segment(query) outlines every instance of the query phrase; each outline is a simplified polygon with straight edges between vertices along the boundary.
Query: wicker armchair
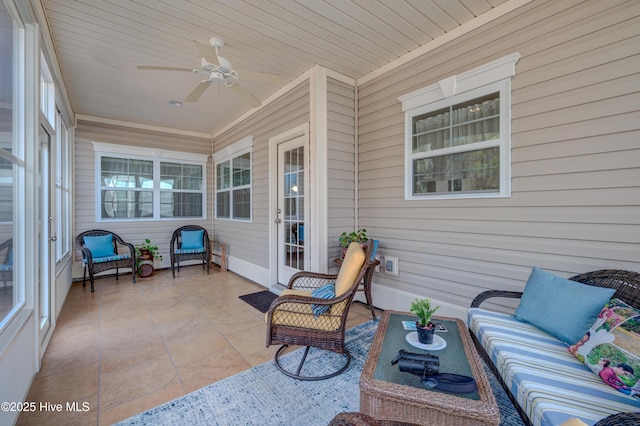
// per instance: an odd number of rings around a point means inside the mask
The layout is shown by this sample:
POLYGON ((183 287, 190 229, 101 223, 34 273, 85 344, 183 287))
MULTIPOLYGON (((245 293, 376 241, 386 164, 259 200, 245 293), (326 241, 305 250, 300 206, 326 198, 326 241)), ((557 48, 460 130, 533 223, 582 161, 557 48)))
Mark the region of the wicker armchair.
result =
MULTIPOLYGON (((615 297, 636 308, 640 308, 640 273, 621 270, 598 270, 577 275, 568 279, 597 287, 616 288, 615 297)), ((531 425, 531 423, 511 394, 503 380, 475 335, 471 332, 474 343, 480 354, 497 377, 513 404, 518 410, 525 424, 531 425)), ((632 413, 621 413, 613 415, 599 421, 593 426, 626 425, 640 425, 640 413, 632 413)), ((519 299, 524 292, 490 290, 481 293, 472 300, 470 308, 476 308, 487 299, 498 297, 503 298, 514 298, 519 299)))
POLYGON ((79 234, 76 238, 76 247, 82 252, 84 265, 83 280, 83 288, 86 284, 86 275, 88 269, 92 294, 94 291, 94 274, 108 270, 116 269, 116 279, 119 279, 119 268, 131 268, 132 282, 136 283, 135 274, 135 263, 136 263, 134 246, 130 243, 126 242, 119 236, 111 231, 101 230, 90 230, 79 234), (87 237, 89 242, 91 237, 105 237, 110 235, 113 248, 112 254, 95 256, 87 245, 87 237), (125 246, 130 253, 118 254, 118 245, 125 246))
POLYGON ((0 246, 0 253, 4 252, 4 256, 2 264, 0 266, 0 281, 2 281, 4 286, 4 291, 6 292, 8 287, 7 282, 9 281, 13 282, 13 239, 11 238, 2 243, 0 246))
POLYGON ((350 246, 339 274, 331 275, 303 271, 292 276, 288 284, 288 288, 272 303, 266 315, 267 327, 266 346, 277 344, 282 345, 275 354, 275 364, 285 375, 302 380, 321 380, 336 376, 344 371, 350 363, 351 355, 344 345, 344 338, 347 315, 356 290, 363 278, 368 266, 372 244, 371 240, 363 250, 357 242, 350 246), (302 374, 302 368, 311 346, 345 355, 345 364, 339 369, 329 374, 320 376, 302 374), (289 345, 300 345, 306 347, 300 363, 295 372, 289 371, 281 365, 280 356, 289 345), (335 283, 336 293, 335 297, 329 298, 312 297, 311 292, 330 283, 335 283), (313 305, 330 307, 325 313, 314 314, 313 305))
MULTIPOLYGON (((206 265, 207 274, 210 272, 210 268, 211 248, 208 233, 203 227, 195 225, 186 225, 175 230, 172 236, 170 244, 170 253, 172 274, 175 279, 175 266, 180 272, 180 261, 191 260, 202 260, 203 271, 206 265), (190 241, 188 246, 183 243, 183 232, 195 232, 202 232, 202 241, 195 242, 190 241)), ((197 234, 188 234, 192 236, 197 234)))

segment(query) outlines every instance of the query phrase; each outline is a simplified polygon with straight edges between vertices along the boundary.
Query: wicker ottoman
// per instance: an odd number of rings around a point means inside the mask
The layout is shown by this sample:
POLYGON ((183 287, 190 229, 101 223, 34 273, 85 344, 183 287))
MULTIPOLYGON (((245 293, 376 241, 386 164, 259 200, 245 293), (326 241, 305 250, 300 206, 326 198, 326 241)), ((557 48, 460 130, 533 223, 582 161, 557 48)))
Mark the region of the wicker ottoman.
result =
POLYGON ((422 384, 419 377, 406 373, 398 372, 398 365, 392 366, 390 362, 400 348, 415 353, 425 353, 425 351, 412 346, 404 339, 408 332, 402 326, 402 320, 416 320, 415 316, 404 312, 385 311, 378 327, 360 379, 360 411, 376 419, 381 420, 431 425, 498 425, 500 418, 499 410, 467 328, 463 321, 454 318, 434 317, 434 319, 444 323, 449 332, 439 334, 448 344, 443 350, 426 352, 440 357, 440 372, 453 373, 474 376, 479 390, 472 394, 456 394, 426 389, 422 384))

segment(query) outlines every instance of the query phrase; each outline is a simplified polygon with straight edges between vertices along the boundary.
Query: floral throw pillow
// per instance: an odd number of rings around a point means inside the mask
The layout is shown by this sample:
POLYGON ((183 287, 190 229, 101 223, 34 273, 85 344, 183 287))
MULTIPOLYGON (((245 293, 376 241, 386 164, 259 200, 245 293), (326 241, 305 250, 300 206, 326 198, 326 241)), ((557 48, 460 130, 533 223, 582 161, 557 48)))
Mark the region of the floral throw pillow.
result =
POLYGON ((606 383, 624 394, 636 396, 640 400, 640 310, 635 309, 615 297, 609 301, 602 310, 593 324, 581 340, 569 347, 569 351, 601 378, 606 383))

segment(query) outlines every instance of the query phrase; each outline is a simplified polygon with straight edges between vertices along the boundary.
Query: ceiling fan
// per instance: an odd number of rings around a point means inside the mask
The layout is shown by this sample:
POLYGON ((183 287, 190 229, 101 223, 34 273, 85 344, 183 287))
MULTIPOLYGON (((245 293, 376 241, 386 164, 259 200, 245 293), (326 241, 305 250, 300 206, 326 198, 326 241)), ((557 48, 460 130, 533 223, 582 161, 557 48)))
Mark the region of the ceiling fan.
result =
POLYGON ((221 83, 228 88, 241 97, 253 107, 261 106, 261 102, 246 89, 239 84, 239 80, 250 80, 271 83, 281 83, 281 78, 278 74, 273 74, 242 70, 235 70, 230 61, 222 57, 218 54, 220 48, 224 47, 224 41, 218 38, 212 37, 208 43, 197 41, 193 41, 202 55, 201 64, 200 68, 189 68, 162 66, 138 65, 137 69, 144 70, 188 71, 197 74, 203 74, 208 77, 199 83, 184 99, 185 102, 196 102, 205 91, 215 82, 221 83))

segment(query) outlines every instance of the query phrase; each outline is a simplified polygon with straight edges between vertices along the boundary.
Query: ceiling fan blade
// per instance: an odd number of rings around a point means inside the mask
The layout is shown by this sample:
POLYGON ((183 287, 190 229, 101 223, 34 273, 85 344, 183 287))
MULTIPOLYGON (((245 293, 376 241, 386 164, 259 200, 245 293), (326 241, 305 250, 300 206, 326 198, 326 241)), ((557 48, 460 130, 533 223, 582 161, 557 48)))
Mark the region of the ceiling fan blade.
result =
POLYGON ((184 102, 196 102, 205 91, 211 86, 211 82, 209 81, 202 81, 185 97, 184 102))
POLYGON ((282 82, 282 77, 277 74, 264 73, 244 70, 236 70, 240 78, 240 79, 247 80, 257 81, 267 83, 278 84, 282 82))
POLYGON ((230 86, 226 86, 231 90, 237 95, 241 97, 248 103, 253 107, 257 107, 261 105, 261 102, 256 98, 247 90, 238 84, 237 83, 230 86))
POLYGON ((219 65, 216 53, 214 48, 210 44, 198 41, 193 41, 198 49, 205 60, 210 64, 219 65))
POLYGON ((193 72, 194 70, 193 68, 175 67, 161 66, 139 65, 138 64, 137 69, 142 70, 157 70, 178 71, 184 71, 193 72))

